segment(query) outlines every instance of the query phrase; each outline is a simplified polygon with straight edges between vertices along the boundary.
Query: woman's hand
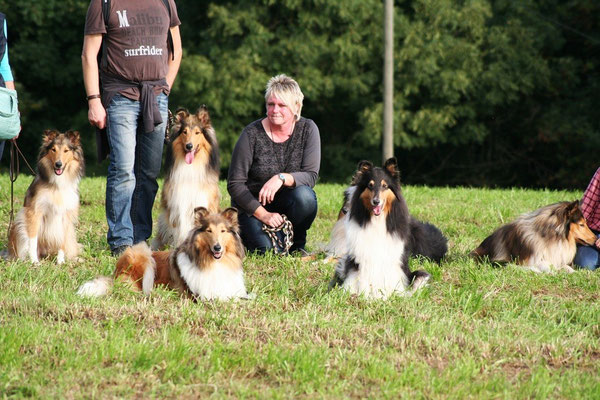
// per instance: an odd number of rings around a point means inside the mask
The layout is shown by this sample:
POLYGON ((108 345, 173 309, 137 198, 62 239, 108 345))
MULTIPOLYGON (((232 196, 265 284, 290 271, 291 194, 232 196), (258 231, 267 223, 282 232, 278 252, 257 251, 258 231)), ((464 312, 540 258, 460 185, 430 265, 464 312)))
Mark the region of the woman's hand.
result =
POLYGON ((600 249, 600 238, 598 238, 595 243, 595 246, 600 249))
POLYGON ((254 215, 255 217, 265 224, 273 228, 279 227, 284 221, 282 216, 278 213, 273 213, 269 212, 265 209, 263 207, 259 207, 256 211, 254 215))
POLYGON ((264 206, 272 202, 277 192, 283 185, 283 181, 276 175, 275 175, 266 182, 261 189, 258 195, 258 201, 264 206))

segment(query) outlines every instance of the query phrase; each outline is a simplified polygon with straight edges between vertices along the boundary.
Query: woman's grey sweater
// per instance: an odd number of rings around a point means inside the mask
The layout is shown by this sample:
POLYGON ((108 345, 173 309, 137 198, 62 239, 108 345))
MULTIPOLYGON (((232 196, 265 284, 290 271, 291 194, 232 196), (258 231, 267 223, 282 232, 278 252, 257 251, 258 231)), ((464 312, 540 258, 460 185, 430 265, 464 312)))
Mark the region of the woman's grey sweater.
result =
POLYGON ((306 185, 314 188, 318 176, 321 155, 319 131, 314 121, 302 117, 295 125, 293 133, 289 139, 281 144, 273 142, 263 127, 260 119, 253 122, 244 128, 235 146, 229 168, 227 188, 230 195, 232 206, 251 215, 261 205, 257 200, 260 189, 271 177, 280 173, 290 173, 294 178, 296 186, 306 185))

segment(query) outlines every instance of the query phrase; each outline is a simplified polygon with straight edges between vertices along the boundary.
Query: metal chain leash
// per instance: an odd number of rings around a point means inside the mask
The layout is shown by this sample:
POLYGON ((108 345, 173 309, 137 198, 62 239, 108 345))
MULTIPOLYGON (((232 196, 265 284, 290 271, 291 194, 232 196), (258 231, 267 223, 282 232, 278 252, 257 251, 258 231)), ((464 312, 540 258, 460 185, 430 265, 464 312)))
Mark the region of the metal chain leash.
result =
POLYGON ((168 145, 170 142, 170 135, 171 129, 175 122, 175 118, 170 109, 168 109, 168 115, 166 127, 165 132, 165 136, 164 143, 168 145))
POLYGON ((264 224, 262 225, 262 229, 270 238, 272 242, 274 251, 276 254, 285 255, 289 255, 289 250, 293 244, 293 226, 286 216, 282 214, 284 222, 277 228, 273 228, 264 224), (284 243, 277 237, 277 232, 283 231, 284 243))

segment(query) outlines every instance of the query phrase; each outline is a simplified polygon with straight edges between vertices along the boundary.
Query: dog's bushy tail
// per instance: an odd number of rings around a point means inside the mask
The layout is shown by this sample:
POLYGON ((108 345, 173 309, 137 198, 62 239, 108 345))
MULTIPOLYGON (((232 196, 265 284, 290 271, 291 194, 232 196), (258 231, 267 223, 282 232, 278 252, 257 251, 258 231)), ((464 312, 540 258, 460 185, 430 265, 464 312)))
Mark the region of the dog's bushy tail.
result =
MULTIPOLYGON (((499 229, 483 240, 479 246, 469 253, 469 256, 476 260, 477 262, 488 261, 495 258, 496 252, 494 251, 495 243, 501 240, 503 229, 499 229)), ((500 260, 495 260, 494 262, 498 262, 500 260)))
MULTIPOLYGON (((140 291, 147 295, 149 295, 154 285, 156 270, 156 263, 152 255, 152 251, 144 241, 125 250, 118 260, 116 266, 114 277, 130 285, 133 290, 140 291)), ((89 296, 98 297, 103 296, 109 293, 114 283, 114 279, 109 277, 100 277, 84 283, 78 290, 77 294, 81 296, 89 296)))
POLYGON ((412 217, 410 222, 411 240, 410 248, 412 256, 423 256, 439 263, 448 251, 447 243, 447 239, 437 227, 432 224, 419 221, 413 218, 412 217))
POLYGON ((100 297, 106 295, 111 291, 113 284, 113 279, 110 277, 102 276, 84 283, 80 286, 77 292, 77 295, 85 297, 100 297))

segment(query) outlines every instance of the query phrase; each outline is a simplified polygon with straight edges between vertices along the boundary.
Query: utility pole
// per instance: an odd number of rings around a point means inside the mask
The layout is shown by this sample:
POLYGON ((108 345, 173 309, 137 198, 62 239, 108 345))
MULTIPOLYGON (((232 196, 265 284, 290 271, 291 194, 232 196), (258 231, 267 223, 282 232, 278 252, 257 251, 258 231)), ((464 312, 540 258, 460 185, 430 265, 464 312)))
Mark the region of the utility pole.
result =
POLYGON ((393 23, 394 15, 393 0, 385 0, 384 33, 384 92, 383 125, 382 144, 383 142, 382 152, 383 162, 394 155, 393 144, 393 23))

